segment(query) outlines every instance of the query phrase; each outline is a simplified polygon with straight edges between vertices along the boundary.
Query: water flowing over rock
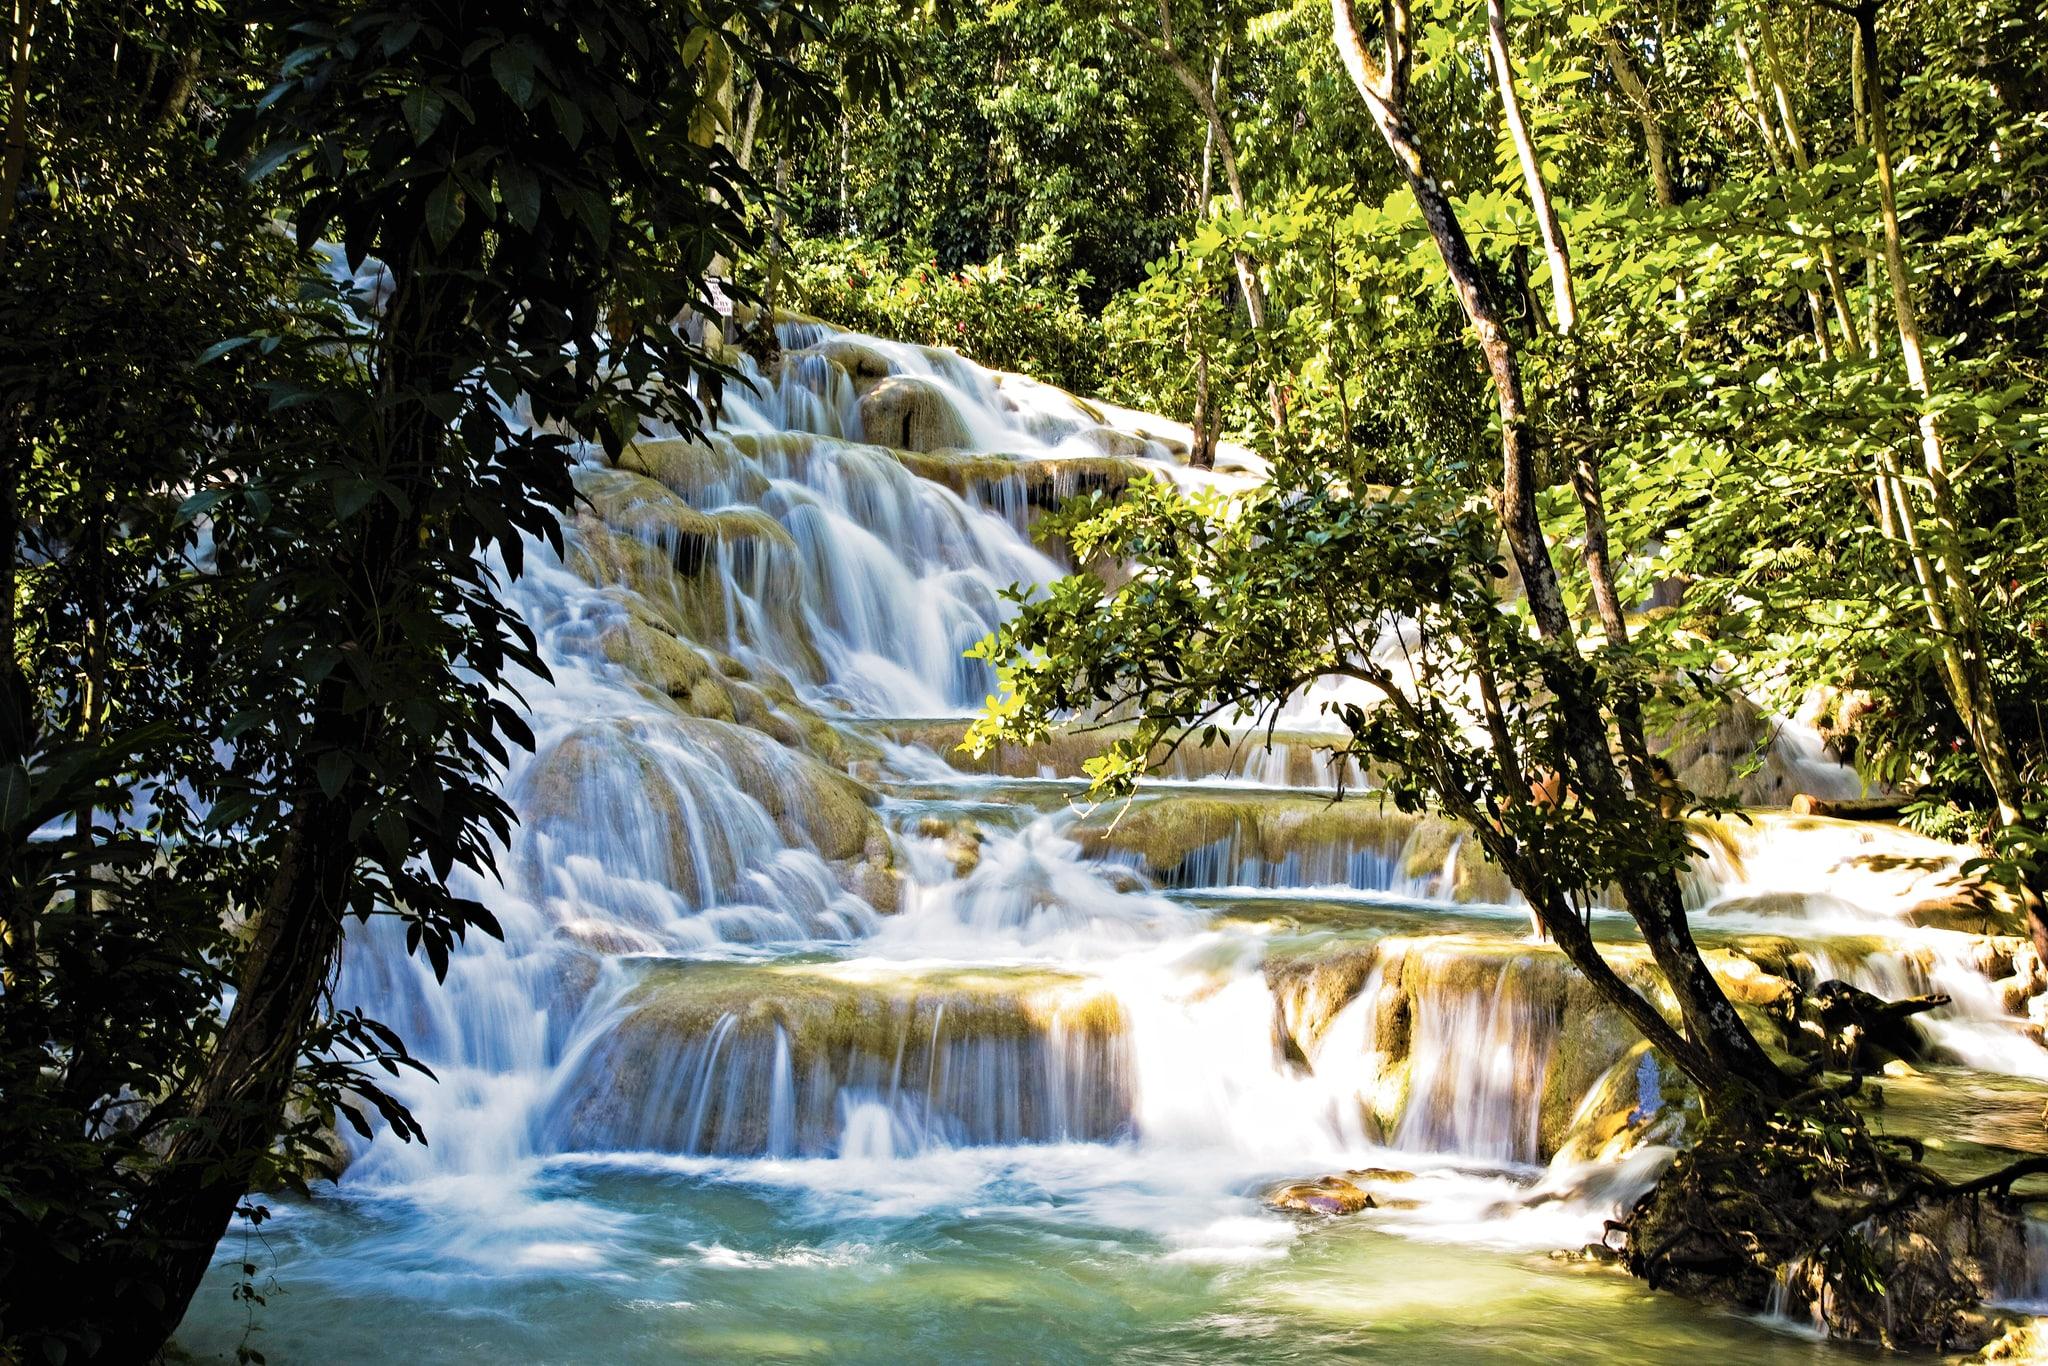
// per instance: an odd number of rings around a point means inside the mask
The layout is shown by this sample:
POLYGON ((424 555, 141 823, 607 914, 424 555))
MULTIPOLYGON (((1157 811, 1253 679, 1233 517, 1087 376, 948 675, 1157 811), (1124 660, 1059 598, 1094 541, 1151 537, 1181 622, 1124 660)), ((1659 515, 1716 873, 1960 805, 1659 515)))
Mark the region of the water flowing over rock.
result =
MULTIPOLYGON (((1550 946, 1531 942, 1512 887, 1456 822, 1383 804, 1357 765, 1332 763, 1328 680, 1304 689, 1277 727, 1174 750, 1133 802, 1075 811, 1081 762, 1129 726, 1080 726, 976 759, 957 749, 969 718, 999 682, 968 650, 1016 608, 1003 592, 1068 573, 1068 549, 1032 537, 1040 515, 1067 499, 1155 478, 1241 487, 1258 461, 1227 449, 1221 473, 1190 472, 1172 426, 934 352, 789 320, 768 374, 742 356, 717 429, 693 440, 659 433, 582 467, 560 557, 536 543, 503 594, 533 629, 552 678, 518 680, 538 742, 503 778, 520 823, 498 860, 502 883, 468 885, 506 932, 461 946, 440 984, 381 917, 351 932, 336 995, 397 1027, 438 1076, 393 1081, 433 1143, 352 1142, 338 1202, 294 1205, 273 1236, 291 1243, 301 1304, 418 1297, 503 1322, 657 1323, 671 1345, 742 1276, 813 1275, 777 1302, 801 1305, 841 1267, 863 1269, 885 1304, 890 1276, 940 1277, 973 1299, 981 1276, 1016 1275, 1021 1313, 1062 1302, 1071 1264, 1114 1279, 1120 1307, 1172 1277, 1252 1276, 1340 1221, 1403 1244, 1444 1276, 1533 1277, 1521 1252, 1584 1246, 1647 1188, 1699 1120, 1698 1098, 1550 946)), ((1962 851, 1879 825, 1762 813, 1698 823, 1686 894, 1715 973, 1772 1049, 1805 1050, 1808 996, 1830 979, 1882 996, 1943 994, 1887 1113, 1933 1131, 1954 1127, 1937 1102, 1961 1078, 1996 1078, 2009 1121, 1968 1138, 1971 1152, 2038 1141, 2048 973, 1996 913, 1952 914, 1962 851)), ((1761 716, 1740 711, 1707 735, 1675 739, 1684 779, 1701 789, 1766 736, 1761 716)), ((1588 922, 1619 973, 1663 1009, 1670 1003, 1625 917, 1596 904, 1588 922)), ((1855 785, 1824 753, 1785 744, 1770 788, 1855 785)), ((499 1325, 462 1348, 548 1356, 499 1325)), ((1702 1342, 1755 1330, 1712 1320, 1702 1342)), ((194 1319, 209 1346, 233 1325, 194 1319)))
POLYGON ((1129 1063, 1121 1011, 1099 984, 1040 973, 964 972, 935 976, 865 975, 759 966, 649 964, 613 1008, 613 1018, 567 1070, 549 1138, 563 1147, 736 1155, 905 1154, 927 1146, 1110 1139, 1128 1125, 1131 1113, 1129 1063))

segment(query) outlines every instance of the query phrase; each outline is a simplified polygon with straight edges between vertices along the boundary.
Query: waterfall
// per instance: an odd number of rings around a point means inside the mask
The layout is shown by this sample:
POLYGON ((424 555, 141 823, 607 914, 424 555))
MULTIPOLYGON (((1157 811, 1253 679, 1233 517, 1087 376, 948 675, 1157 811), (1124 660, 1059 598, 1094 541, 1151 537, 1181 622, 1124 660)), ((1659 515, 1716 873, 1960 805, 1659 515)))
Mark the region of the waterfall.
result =
MULTIPOLYGON (((549 676, 512 679, 537 741, 502 777, 518 822, 492 881, 460 876, 505 932, 461 945, 438 983, 387 918, 351 930, 335 997, 392 1024, 437 1076, 390 1081, 432 1142, 351 1141, 353 1162, 331 1199, 372 1211, 359 1226, 317 1202, 279 1225, 315 1278, 418 1294, 384 1264, 464 1277, 435 1292, 464 1307, 492 1306, 510 1279, 537 1277, 576 1304, 630 1282, 635 1313, 684 1314, 703 1302, 689 1277, 880 1264, 1021 1265, 959 1229, 997 1227, 1045 1260, 1131 1248, 1158 1267, 1251 1267, 1287 1257, 1302 1228, 1259 1200, 1274 1180, 1345 1171, 1374 1189, 1373 1227, 1423 1242, 1518 1250, 1578 1245, 1653 1179, 1689 1112, 1675 1082, 1553 950, 1528 944, 1511 887, 1455 823, 1382 805, 1355 764, 1333 765, 1322 707, 1343 685, 1306 688, 1276 731, 1180 750, 1132 804, 1070 810, 1091 732, 969 758, 956 745, 997 678, 964 652, 1016 610, 1012 585, 1030 592, 1071 570, 1067 547, 1037 537, 1040 515, 1066 498, 1147 478, 1244 483, 1257 468, 1204 475, 1175 463, 1186 431, 933 351, 798 322, 781 326, 782 357, 768 374, 743 357, 716 430, 695 439, 664 432, 581 468, 561 555, 534 541, 501 593, 535 633, 549 676)), ((1957 850, 1889 830, 1772 816, 1703 826, 1688 895, 1704 934, 1817 936, 1805 967, 1890 992, 1944 990, 1958 1005, 1928 1025, 1948 1054, 1981 1068, 2048 1080, 2048 1053, 2022 1030, 2038 988, 2008 947, 1989 971, 1979 937, 1907 927, 1900 916, 1955 874, 1957 850)), ((1622 916, 1601 914, 1623 975, 1656 990, 1622 916)))

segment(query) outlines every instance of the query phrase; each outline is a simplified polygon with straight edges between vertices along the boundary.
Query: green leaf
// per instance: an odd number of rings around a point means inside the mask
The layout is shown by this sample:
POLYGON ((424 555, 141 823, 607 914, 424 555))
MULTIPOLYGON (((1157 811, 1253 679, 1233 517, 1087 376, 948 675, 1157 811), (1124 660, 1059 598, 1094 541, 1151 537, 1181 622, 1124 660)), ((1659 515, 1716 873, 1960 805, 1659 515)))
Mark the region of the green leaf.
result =
POLYGON ((191 495, 182 502, 176 511, 176 519, 179 524, 188 524, 208 513, 220 502, 224 495, 221 490, 202 490, 191 495))
POLYGON ((507 43, 493 50, 490 55, 490 64, 493 75, 501 89, 522 109, 531 108, 537 94, 534 76, 534 66, 531 54, 521 44, 507 43))
POLYGON ((331 750, 320 755, 316 762, 316 775, 319 786, 324 795, 331 800, 337 797, 354 765, 352 757, 346 751, 331 750))
POLYGON ((337 520, 345 522, 351 519, 371 502, 377 491, 375 485, 366 480, 352 480, 337 487, 334 496, 337 520))
POLYGON ((445 250, 462 225, 466 215, 465 207, 459 188, 452 176, 444 176, 429 195, 426 207, 426 225, 432 242, 437 250, 445 250))
POLYGON ((198 357, 195 364, 205 365, 250 342, 252 338, 245 336, 223 339, 206 348, 198 357))
POLYGON ((258 154, 244 173, 245 180, 253 183, 261 180, 277 169, 286 161, 305 149, 306 143, 294 141, 286 141, 271 144, 258 154))
POLYGON ((0 830, 13 831, 22 824, 28 813, 30 801, 30 779, 27 771, 20 763, 12 763, 0 768, 0 830))
POLYGON ((496 174, 499 201, 503 206, 508 217, 519 227, 530 231, 537 223, 540 201, 540 188, 538 179, 534 172, 519 163, 507 160, 499 164, 496 174))
POLYGON ((446 99, 437 91, 429 87, 421 87, 408 93, 401 102, 405 119, 412 132, 415 145, 424 144, 442 121, 448 106, 446 99))

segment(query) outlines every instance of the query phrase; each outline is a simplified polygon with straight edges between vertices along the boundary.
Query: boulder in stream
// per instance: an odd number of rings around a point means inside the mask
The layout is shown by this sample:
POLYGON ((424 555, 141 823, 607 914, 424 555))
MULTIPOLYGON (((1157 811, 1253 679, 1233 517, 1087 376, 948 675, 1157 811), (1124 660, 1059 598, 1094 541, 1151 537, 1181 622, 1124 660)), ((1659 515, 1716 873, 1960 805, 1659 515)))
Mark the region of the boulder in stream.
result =
POLYGON ((1329 1216, 1346 1215, 1377 1207, 1372 1195, 1345 1177, 1326 1175, 1308 1181, 1289 1183, 1270 1189, 1264 1201, 1273 1208, 1295 1212, 1329 1216))

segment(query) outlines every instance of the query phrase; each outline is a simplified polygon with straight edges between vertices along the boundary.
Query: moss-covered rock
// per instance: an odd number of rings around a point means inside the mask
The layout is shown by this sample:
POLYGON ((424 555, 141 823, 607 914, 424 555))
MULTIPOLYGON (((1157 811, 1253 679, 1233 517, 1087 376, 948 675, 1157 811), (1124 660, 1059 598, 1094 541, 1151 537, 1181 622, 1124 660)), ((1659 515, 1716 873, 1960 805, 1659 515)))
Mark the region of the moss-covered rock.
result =
MULTIPOLYGON (((1043 739, 1028 746, 1005 742, 978 756, 959 749, 969 724, 962 720, 932 719, 880 723, 875 728, 895 743, 915 745, 930 750, 961 771, 1020 778, 1050 776, 1076 779, 1084 776, 1083 763, 1101 754, 1106 746, 1133 733, 1130 723, 1055 728, 1043 739)), ((1264 731, 1221 739, 1212 745, 1189 742, 1170 752, 1163 743, 1151 755, 1163 779, 1187 781, 1213 777, 1256 777, 1294 787, 1311 789, 1331 785, 1335 738, 1325 734, 1278 730, 1269 739, 1264 731)))
POLYGON ((1436 895, 1461 903, 1508 904, 1516 895, 1504 869, 1488 860, 1467 827, 1447 817, 1429 815, 1417 820, 1401 852, 1401 866, 1405 877, 1419 884, 1431 878, 1437 879, 1436 895))
POLYGON ((1432 814, 1406 813, 1372 795, 1332 798, 1252 793, 1171 793, 1097 810, 1076 826, 1075 835, 1091 855, 1132 861, 1168 885, 1200 885, 1211 877, 1288 885, 1344 884, 1415 893, 1462 902, 1507 903, 1513 892, 1503 872, 1486 861, 1483 848, 1457 823, 1432 814))
POLYGON ((2012 898, 1994 886, 1973 880, 1933 897, 1921 901, 1905 909, 1901 919, 1912 925, 1986 936, 2023 934, 2026 929, 2024 914, 2012 898))
POLYGON ((1119 495, 1134 482, 1153 477, 1152 471, 1134 459, 1120 455, 1064 455, 1025 459, 1002 454, 982 454, 957 450, 904 448, 893 451, 897 459, 914 474, 984 503, 1036 512, 1055 508, 1071 498, 1099 492, 1110 498, 1119 495))
MULTIPOLYGON (((666 761, 655 741, 631 723, 594 722, 569 733, 534 757, 512 796, 526 826, 579 848, 593 822, 612 822, 637 832, 662 832, 643 841, 614 838, 616 856, 633 862, 627 871, 674 889, 692 905, 710 905, 736 884, 750 850, 725 843, 722 825, 700 821, 692 809, 700 795, 686 790, 689 778, 666 761)), ((891 846, 868 789, 808 755, 784 747, 763 733, 721 721, 679 716, 662 731, 661 744, 678 744, 715 758, 730 775, 730 783, 759 802, 785 842, 838 864, 867 859, 888 866, 891 846)), ((539 869, 527 870, 531 882, 543 881, 539 869)))
POLYGON ((682 724, 691 739, 720 755, 739 789, 761 803, 789 840, 810 848, 829 860, 851 860, 888 849, 887 833, 872 808, 877 799, 873 792, 849 777, 748 727, 694 718, 682 724))
POLYGON ((1630 1034, 1631 1041, 1567 1114, 1564 1130, 1554 1141, 1558 1160, 1569 1163, 1615 1162, 1642 1147, 1657 1145, 1676 1146, 1699 1122, 1701 1111, 1697 1091, 1648 1044, 1630 1034))
POLYGON ((710 443, 679 438, 658 439, 648 438, 627 446, 618 457, 617 468, 654 480, 693 504, 753 501, 766 492, 767 479, 738 458, 730 443, 710 443))
POLYGON ((577 470, 576 484, 586 506, 569 521, 568 567, 598 587, 619 587, 638 594, 672 631, 698 641, 730 640, 740 624, 729 618, 725 579, 710 570, 722 565, 769 610, 789 613, 782 635, 800 645, 805 638, 794 612, 804 586, 801 558, 788 531, 760 509, 736 506, 703 513, 660 482, 623 468, 577 470))
POLYGON ((785 746, 801 751, 843 771, 860 762, 878 760, 882 752, 873 742, 840 727, 801 700, 787 679, 772 669, 754 667, 681 639, 658 622, 630 616, 605 628, 597 637, 597 651, 603 658, 626 669, 653 692, 671 701, 684 714, 701 719, 732 722, 761 732, 785 746))
POLYGON ((808 349, 809 353, 819 355, 836 363, 847 373, 858 393, 865 393, 890 377, 895 372, 892 363, 880 349, 851 335, 841 334, 826 337, 808 349))
POLYGON ((1146 458, 1154 453, 1153 443, 1141 436, 1106 426, 1096 426, 1082 430, 1075 439, 1084 442, 1104 455, 1134 460, 1146 458))

